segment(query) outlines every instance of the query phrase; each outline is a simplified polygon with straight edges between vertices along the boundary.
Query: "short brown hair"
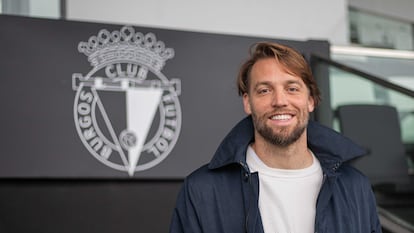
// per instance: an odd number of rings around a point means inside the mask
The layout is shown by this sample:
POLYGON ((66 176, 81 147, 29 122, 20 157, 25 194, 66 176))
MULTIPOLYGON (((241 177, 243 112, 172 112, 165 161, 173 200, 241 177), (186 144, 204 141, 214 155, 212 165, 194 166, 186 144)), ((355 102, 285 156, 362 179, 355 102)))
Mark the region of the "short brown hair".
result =
POLYGON ((293 75, 300 77, 308 88, 310 92, 310 95, 314 100, 315 107, 316 105, 317 107, 321 100, 320 93, 319 89, 313 76, 310 68, 308 64, 304 58, 299 52, 292 48, 287 46, 276 43, 270 42, 260 42, 252 46, 250 50, 250 57, 241 67, 237 78, 238 92, 240 96, 248 92, 249 86, 250 73, 253 66, 258 60, 266 58, 274 58, 285 68, 287 72, 293 75))

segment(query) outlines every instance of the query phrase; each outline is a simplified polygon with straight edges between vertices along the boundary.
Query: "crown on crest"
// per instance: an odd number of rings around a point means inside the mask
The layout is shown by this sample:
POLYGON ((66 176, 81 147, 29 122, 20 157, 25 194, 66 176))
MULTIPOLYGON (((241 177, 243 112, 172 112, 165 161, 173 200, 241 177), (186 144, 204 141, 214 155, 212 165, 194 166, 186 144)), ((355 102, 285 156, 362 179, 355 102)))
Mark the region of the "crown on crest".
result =
POLYGON ((78 46, 78 51, 88 56, 88 60, 92 66, 99 67, 118 62, 125 62, 138 63, 147 67, 151 67, 157 71, 161 70, 165 64, 166 60, 170 59, 174 57, 174 50, 171 48, 166 48, 164 42, 158 41, 153 33, 148 33, 145 35, 140 32, 135 32, 134 28, 130 26, 123 26, 120 31, 115 30, 112 33, 105 29, 100 30, 97 36, 91 36, 87 42, 80 42, 78 46))

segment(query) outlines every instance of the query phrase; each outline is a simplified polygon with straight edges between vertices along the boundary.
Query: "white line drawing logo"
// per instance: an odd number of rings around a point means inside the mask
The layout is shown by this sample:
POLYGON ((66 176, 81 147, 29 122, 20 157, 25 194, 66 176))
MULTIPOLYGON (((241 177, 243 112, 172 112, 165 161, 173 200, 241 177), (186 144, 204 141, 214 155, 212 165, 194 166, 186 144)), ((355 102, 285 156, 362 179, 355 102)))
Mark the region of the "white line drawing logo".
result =
POLYGON ((136 31, 130 26, 125 26, 118 30, 110 32, 105 29, 100 30, 97 36, 91 36, 87 42, 80 42, 77 50, 87 56, 92 68, 85 76, 76 72, 72 76, 72 87, 76 94, 74 102, 74 119, 78 134, 83 144, 93 156, 106 165, 114 169, 127 172, 132 177, 136 171, 143 171, 154 167, 167 157, 177 142, 181 127, 181 109, 178 97, 181 93, 181 79, 168 79, 161 72, 166 60, 174 58, 174 50, 166 47, 162 41, 157 40, 153 33, 144 34, 136 31), (119 110, 126 113, 119 115, 119 110))

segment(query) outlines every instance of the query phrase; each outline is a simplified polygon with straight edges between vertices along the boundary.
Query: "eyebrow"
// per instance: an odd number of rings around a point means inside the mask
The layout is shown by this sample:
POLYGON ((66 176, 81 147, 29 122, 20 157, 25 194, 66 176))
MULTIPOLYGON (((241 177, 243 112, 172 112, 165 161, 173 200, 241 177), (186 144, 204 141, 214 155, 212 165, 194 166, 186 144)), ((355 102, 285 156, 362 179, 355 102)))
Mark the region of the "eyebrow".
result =
POLYGON ((303 86, 304 84, 303 80, 302 82, 298 80, 289 80, 288 79, 287 84, 299 84, 297 85, 303 86))
MULTIPOLYGON (((296 84, 302 87, 302 86, 306 86, 307 85, 303 85, 305 84, 299 80, 288 80, 284 83, 289 85, 292 84, 296 84)), ((253 88, 254 89, 258 89, 256 88, 263 85, 266 86, 270 86, 273 84, 269 81, 262 81, 257 83, 256 83, 253 88)))
POLYGON ((267 81, 262 81, 257 83, 256 83, 253 88, 254 90, 258 88, 258 87, 263 85, 264 86, 271 86, 271 82, 267 81))

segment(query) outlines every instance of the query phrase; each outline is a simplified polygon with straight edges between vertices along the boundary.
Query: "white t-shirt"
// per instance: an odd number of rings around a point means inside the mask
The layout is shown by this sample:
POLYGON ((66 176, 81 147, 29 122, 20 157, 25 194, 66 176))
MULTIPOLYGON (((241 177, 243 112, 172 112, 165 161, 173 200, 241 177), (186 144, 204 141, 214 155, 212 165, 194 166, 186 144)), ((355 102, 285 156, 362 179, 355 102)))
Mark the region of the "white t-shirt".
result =
POLYGON ((302 169, 277 169, 269 167, 261 161, 253 149, 249 146, 246 156, 246 160, 251 172, 259 172, 259 208, 265 233, 313 233, 314 229, 317 198, 322 184, 323 174, 320 164, 312 152, 313 160, 312 166, 302 169))

